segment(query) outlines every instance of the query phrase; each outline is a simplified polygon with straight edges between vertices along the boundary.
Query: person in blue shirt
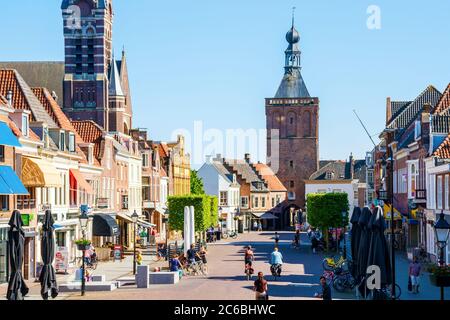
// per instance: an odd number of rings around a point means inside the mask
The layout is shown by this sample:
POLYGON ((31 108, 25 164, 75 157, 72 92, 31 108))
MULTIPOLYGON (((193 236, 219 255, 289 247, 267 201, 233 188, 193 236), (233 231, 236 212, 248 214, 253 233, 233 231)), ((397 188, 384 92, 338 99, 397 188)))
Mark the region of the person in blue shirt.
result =
POLYGON ((275 247, 275 248, 271 255, 270 261, 272 273, 276 273, 273 271, 276 270, 276 272, 278 275, 279 277, 281 274, 283 261, 283 257, 282 255, 277 247, 275 247))
POLYGON ((170 262, 170 271, 173 272, 178 272, 179 274, 180 279, 183 275, 182 266, 179 260, 178 255, 177 255, 173 257, 170 262))

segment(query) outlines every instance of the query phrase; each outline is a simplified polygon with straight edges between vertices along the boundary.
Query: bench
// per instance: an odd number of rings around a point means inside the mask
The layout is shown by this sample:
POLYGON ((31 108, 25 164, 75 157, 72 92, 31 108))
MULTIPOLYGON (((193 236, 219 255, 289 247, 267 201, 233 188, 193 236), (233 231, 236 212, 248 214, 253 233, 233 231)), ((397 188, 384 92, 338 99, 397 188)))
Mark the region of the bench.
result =
POLYGON ((136 275, 135 280, 136 278, 136 284, 138 288, 149 288, 150 284, 156 285, 167 284, 174 284, 178 283, 180 279, 178 272, 149 272, 149 266, 138 266, 136 275))
MULTIPOLYGON (((107 281, 103 282, 86 282, 85 285, 85 291, 88 292, 111 291, 115 290, 119 287, 118 286, 117 282, 110 281, 107 281)), ((61 293, 68 292, 77 292, 81 291, 81 282, 77 281, 78 282, 72 282, 61 284, 57 287, 59 287, 59 292, 63 292, 61 293)))

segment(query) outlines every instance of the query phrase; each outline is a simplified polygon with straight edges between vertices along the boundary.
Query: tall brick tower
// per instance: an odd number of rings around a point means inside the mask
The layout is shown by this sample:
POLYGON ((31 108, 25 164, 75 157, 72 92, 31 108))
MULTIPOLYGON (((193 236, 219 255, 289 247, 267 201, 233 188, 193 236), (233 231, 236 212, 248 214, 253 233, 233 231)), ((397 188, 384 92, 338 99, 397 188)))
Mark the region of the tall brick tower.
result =
POLYGON ((128 79, 123 78, 127 76, 125 60, 116 62, 113 58, 112 39, 113 15, 112 0, 63 0, 61 7, 64 23, 65 53, 65 73, 63 89, 64 93, 63 111, 73 120, 92 120, 108 131, 129 133, 127 129, 131 128, 131 103, 128 108, 126 104, 129 99, 128 79))
MULTIPOLYGON (((278 167, 277 175, 287 189, 289 201, 286 207, 287 212, 292 207, 296 208, 305 206, 305 185, 304 180, 309 178, 311 174, 318 170, 319 162, 319 98, 311 97, 307 89, 301 74, 301 52, 298 45, 300 38, 299 32, 295 28, 293 19, 291 28, 286 35, 286 39, 289 44, 285 53, 286 57, 285 64, 285 73, 275 97, 266 99, 266 115, 268 135, 267 140, 267 161, 275 171, 278 167), (276 135, 279 139, 279 148, 273 148, 272 144, 276 145, 276 135)), ((281 227, 286 227, 290 218, 285 216, 280 219, 281 227)))

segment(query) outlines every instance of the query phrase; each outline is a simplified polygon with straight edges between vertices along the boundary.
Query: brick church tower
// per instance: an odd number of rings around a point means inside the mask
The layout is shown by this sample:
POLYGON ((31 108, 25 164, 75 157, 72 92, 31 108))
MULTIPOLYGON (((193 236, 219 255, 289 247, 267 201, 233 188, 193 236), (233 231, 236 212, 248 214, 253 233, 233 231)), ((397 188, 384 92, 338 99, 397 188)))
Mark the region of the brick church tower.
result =
MULTIPOLYGON (((267 163, 275 170, 278 177, 288 190, 288 208, 305 207, 305 180, 309 178, 311 174, 318 170, 319 162, 319 98, 311 97, 307 89, 301 74, 301 52, 299 48, 300 35, 294 26, 294 19, 291 28, 285 37, 289 45, 285 53, 286 57, 285 64, 285 73, 275 97, 266 99, 266 117, 268 134, 267 141, 267 163), (277 137, 280 144, 275 143, 277 137)), ((282 217, 280 223, 287 227, 288 221, 282 217)))
POLYGON ((65 53, 65 72, 63 88, 63 111, 73 120, 93 120, 107 131, 114 132, 121 132, 127 134, 131 126, 131 101, 128 83, 128 75, 125 57, 125 52, 123 52, 121 61, 114 61, 112 41, 113 13, 112 0, 63 0, 61 7, 64 23, 65 53))

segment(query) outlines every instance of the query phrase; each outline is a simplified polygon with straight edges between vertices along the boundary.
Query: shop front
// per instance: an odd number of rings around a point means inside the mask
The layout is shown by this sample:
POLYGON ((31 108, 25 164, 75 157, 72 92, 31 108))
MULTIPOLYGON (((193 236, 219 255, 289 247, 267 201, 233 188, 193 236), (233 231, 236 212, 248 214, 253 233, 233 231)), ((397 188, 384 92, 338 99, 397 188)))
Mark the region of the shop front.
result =
POLYGON ((7 249, 7 236, 9 228, 9 226, 5 224, 1 224, 0 227, 0 284, 8 282, 8 275, 9 269, 8 271, 7 249))
POLYGON ((93 245, 96 251, 97 257, 100 261, 108 261, 112 257, 112 253, 115 245, 119 244, 120 234, 120 228, 116 220, 112 214, 97 213, 93 215, 92 226, 92 233, 93 245))
POLYGON ((116 217, 117 223, 119 227, 120 232, 119 239, 119 243, 117 243, 127 249, 131 249, 132 248, 133 238, 132 240, 133 222, 131 218, 131 217, 124 213, 117 213, 116 217))

